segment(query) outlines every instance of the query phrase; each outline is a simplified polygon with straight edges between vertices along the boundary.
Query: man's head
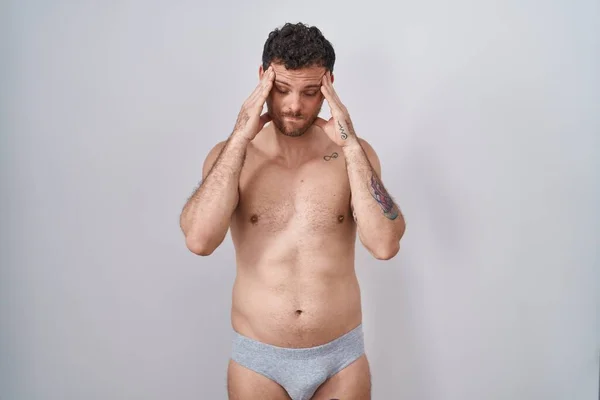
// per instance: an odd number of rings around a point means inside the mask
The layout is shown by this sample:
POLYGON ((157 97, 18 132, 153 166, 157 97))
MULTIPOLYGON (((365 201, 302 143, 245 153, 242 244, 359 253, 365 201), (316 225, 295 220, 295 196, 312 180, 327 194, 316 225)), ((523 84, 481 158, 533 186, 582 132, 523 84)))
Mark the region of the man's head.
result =
POLYGON ((260 77, 269 66, 273 65, 275 76, 273 88, 267 100, 267 107, 274 124, 285 136, 300 136, 308 130, 318 116, 324 99, 320 89, 322 77, 328 71, 333 72, 335 61, 335 53, 331 44, 316 27, 310 27, 301 23, 295 24, 287 23, 283 27, 276 29, 270 33, 264 45, 262 60, 262 64, 259 70, 260 77))

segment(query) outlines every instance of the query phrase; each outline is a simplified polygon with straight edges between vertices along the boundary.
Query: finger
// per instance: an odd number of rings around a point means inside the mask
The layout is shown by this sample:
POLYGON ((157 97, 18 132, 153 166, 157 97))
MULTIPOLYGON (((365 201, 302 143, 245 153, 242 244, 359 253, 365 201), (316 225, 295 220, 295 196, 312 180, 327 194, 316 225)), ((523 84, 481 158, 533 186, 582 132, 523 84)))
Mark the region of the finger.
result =
POLYGON ((331 77, 331 73, 329 70, 326 74, 326 85, 330 92, 332 97, 333 97, 335 102, 341 107, 342 105, 341 99, 339 97, 334 87, 333 88, 333 83, 331 77))
POLYGON ((275 73, 272 66, 270 66, 265 72, 262 77, 261 82, 264 85, 266 85, 273 82, 275 75, 275 73))
POLYGON ((322 129, 325 130, 325 127, 328 122, 329 121, 324 120, 323 118, 317 117, 314 122, 313 124, 316 125, 322 129))
POLYGON ((330 97, 337 107, 342 108, 342 104, 340 99, 335 90, 331 81, 331 74, 329 70, 324 76, 325 80, 325 85, 330 97))
POLYGON ((262 90, 259 93, 259 99, 260 97, 261 105, 265 101, 271 90, 273 86, 275 77, 275 73, 271 67, 270 66, 270 70, 265 78, 262 90))
POLYGON ((274 71, 273 73, 272 67, 269 67, 263 74, 257 85, 251 94, 248 99, 249 102, 259 96, 262 92, 265 86, 269 84, 269 82, 272 82, 274 75, 274 71))
POLYGON ((273 86, 274 76, 274 72, 270 66, 269 68, 263 75, 261 81, 249 98, 247 104, 253 108, 258 107, 262 108, 273 86))
POLYGON ((272 88, 272 85, 268 85, 264 87, 263 87, 261 92, 258 92, 258 93, 253 100, 253 103, 252 101, 251 106, 258 114, 262 111, 267 98, 272 88))
POLYGON ((326 74, 322 77, 321 82, 321 90, 325 97, 329 100, 330 94, 331 92, 328 85, 327 74, 326 74))
POLYGON ((259 130, 263 128, 265 124, 271 121, 272 119, 271 115, 267 112, 266 112, 260 116, 259 121, 259 130))
POLYGON ((332 109, 337 106, 337 101, 335 97, 331 87, 327 82, 327 77, 325 76, 324 75, 323 80, 321 87, 321 91, 328 102, 329 103, 330 109, 332 109))
POLYGON ((326 100, 329 107, 330 113, 334 112, 333 111, 333 100, 329 91, 325 86, 326 85, 321 85, 321 91, 326 100))
POLYGON ((347 110, 341 101, 335 90, 332 87, 331 83, 322 85, 322 91, 324 95, 327 100, 330 107, 331 114, 336 117, 341 118, 343 114, 347 113, 347 110))
POLYGON ((263 122, 263 120, 265 124, 270 121, 272 120, 271 114, 267 111, 268 112, 264 112, 260 117, 260 121, 263 122))

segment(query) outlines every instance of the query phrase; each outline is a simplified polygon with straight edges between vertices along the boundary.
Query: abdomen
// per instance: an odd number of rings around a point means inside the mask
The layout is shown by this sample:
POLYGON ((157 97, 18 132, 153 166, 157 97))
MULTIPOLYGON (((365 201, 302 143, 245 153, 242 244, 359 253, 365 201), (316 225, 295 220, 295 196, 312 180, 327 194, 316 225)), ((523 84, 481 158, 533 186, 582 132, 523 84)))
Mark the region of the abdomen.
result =
POLYGON ((241 333, 267 343, 284 347, 310 347, 325 343, 338 337, 355 327, 362 320, 360 292, 352 261, 348 258, 329 259, 314 257, 310 264, 295 263, 250 265, 239 264, 233 291, 232 320, 234 328, 241 333))

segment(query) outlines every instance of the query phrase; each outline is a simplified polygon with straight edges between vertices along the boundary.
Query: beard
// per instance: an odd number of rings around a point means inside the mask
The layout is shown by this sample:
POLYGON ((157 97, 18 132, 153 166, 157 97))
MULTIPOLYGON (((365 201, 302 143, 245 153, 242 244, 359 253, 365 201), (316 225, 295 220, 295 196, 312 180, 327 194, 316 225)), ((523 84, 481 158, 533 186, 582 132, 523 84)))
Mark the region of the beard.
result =
POLYGON ((289 112, 281 114, 274 113, 270 103, 271 102, 267 102, 267 108, 269 113, 272 118, 272 121, 275 126, 283 135, 291 137, 297 137, 301 136, 307 132, 317 118, 321 111, 322 106, 322 102, 315 112, 311 115, 296 114, 289 112), (299 118, 297 121, 284 120, 285 117, 299 118))

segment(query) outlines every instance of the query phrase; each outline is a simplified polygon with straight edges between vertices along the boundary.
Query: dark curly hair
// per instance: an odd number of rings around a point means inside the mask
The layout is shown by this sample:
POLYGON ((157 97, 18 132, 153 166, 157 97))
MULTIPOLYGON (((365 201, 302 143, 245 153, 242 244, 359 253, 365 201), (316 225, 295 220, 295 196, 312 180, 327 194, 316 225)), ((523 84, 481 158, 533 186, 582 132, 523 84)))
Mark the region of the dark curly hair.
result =
POLYGON ((335 52, 331 43, 326 39, 318 28, 301 23, 286 23, 285 25, 272 31, 269 35, 264 45, 262 57, 263 68, 266 70, 272 62, 284 65, 286 69, 300 69, 306 67, 316 66, 323 67, 332 72, 335 62, 335 52))

